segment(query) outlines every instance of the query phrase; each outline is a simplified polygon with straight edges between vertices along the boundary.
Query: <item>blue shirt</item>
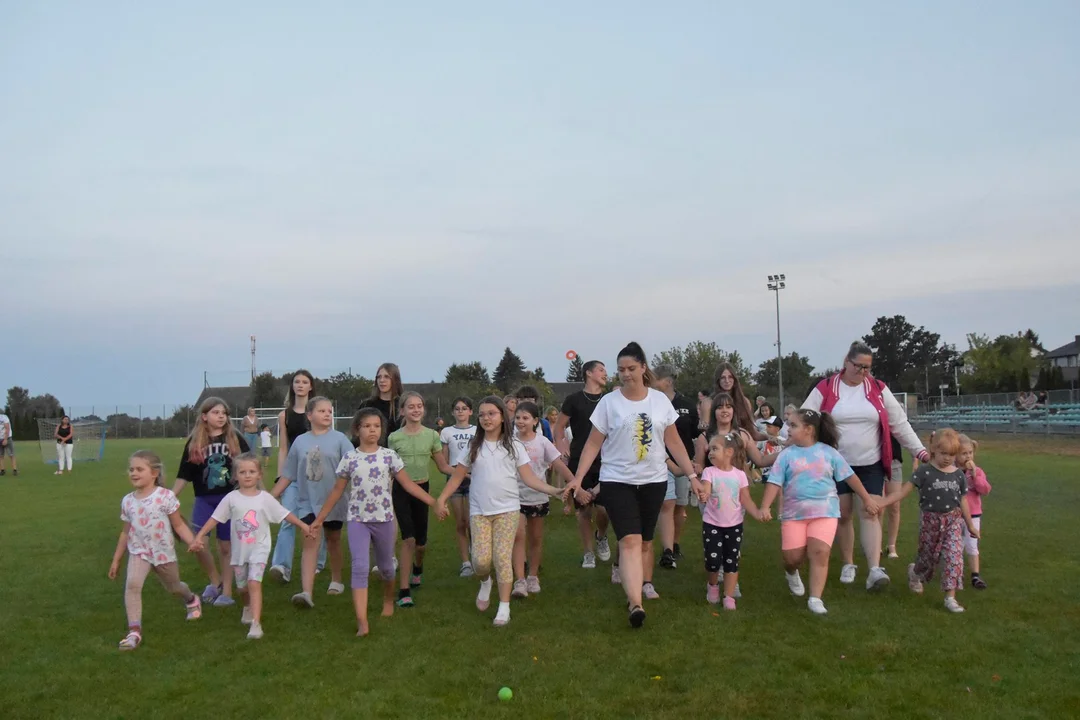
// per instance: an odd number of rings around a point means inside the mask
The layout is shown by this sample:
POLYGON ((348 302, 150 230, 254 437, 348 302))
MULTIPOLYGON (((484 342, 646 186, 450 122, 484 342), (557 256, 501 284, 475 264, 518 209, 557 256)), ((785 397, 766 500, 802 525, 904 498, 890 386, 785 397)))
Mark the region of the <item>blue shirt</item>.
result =
POLYGON ((780 520, 805 520, 819 518, 840 518, 840 509, 836 483, 846 480, 854 474, 851 468, 836 449, 822 443, 817 443, 810 447, 789 446, 780 453, 772 467, 767 482, 781 487, 783 491, 783 505, 780 520))

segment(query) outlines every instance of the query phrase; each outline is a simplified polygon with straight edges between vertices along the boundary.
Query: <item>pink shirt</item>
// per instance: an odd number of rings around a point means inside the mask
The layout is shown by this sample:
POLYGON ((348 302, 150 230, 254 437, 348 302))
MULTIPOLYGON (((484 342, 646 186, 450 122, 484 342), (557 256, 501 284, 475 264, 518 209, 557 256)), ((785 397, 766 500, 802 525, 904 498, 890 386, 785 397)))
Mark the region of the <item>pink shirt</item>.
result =
POLYGON ((750 486, 745 472, 737 468, 727 471, 723 471, 711 465, 703 471, 701 481, 711 488, 711 495, 703 510, 704 522, 717 527, 735 527, 743 522, 745 513, 740 500, 741 489, 750 486))
POLYGON ((965 495, 968 505, 970 514, 974 516, 982 514, 982 496, 987 494, 991 491, 991 487, 986 478, 984 471, 980 468, 976 467, 974 471, 965 473, 967 481, 967 491, 965 495))

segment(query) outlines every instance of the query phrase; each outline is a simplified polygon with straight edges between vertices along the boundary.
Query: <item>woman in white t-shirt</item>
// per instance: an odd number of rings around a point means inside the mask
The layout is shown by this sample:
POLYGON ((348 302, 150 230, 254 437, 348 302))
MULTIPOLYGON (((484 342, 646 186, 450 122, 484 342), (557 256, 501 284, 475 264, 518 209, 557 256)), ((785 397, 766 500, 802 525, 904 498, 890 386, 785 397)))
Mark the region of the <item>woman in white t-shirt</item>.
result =
POLYGON ((575 480, 568 487, 582 504, 600 498, 618 538, 622 583, 628 600, 629 618, 632 627, 640 628, 646 618, 641 598, 655 599, 659 598, 651 581, 654 558, 652 540, 667 488, 667 452, 686 476, 695 482, 698 477, 675 426, 678 415, 667 396, 651 387, 653 378, 641 346, 632 341, 618 354, 618 370, 621 387, 601 398, 591 417, 593 427, 581 455, 575 480), (581 490, 581 483, 599 452, 601 459, 600 484, 593 492, 581 490))
POLYGON ((510 621, 510 603, 513 577, 512 556, 521 505, 518 478, 528 487, 551 496, 569 495, 537 477, 530 467, 530 457, 524 445, 513 437, 508 409, 498 397, 488 395, 478 404, 479 429, 470 443, 469 449, 455 468, 438 499, 436 513, 440 520, 448 515, 447 502, 471 471, 469 499, 472 564, 475 575, 482 580, 475 604, 481 612, 489 607, 492 584, 491 573, 493 564, 498 585, 499 607, 494 622, 494 626, 504 626, 510 621))

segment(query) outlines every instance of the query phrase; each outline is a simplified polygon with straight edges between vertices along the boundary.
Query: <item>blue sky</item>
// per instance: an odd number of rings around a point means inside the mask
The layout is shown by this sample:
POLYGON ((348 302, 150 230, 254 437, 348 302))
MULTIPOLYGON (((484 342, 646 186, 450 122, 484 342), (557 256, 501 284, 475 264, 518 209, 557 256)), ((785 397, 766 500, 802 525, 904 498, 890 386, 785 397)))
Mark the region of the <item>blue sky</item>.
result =
POLYGON ((559 379, 567 348, 608 360, 630 338, 651 352, 697 339, 712 340, 756 363, 774 353, 774 307, 764 276, 785 271, 790 284, 781 297, 784 349, 806 353, 819 368, 836 364, 845 347, 881 314, 902 314, 962 345, 965 332, 1003 333, 1033 326, 1052 347, 1076 335, 1080 279, 1080 4, 1072 2, 738 3, 715 2, 188 3, 169 9, 155 3, 0 2, 0 268, 6 301, 0 384, 53 392, 67 405, 189 403, 201 389, 203 369, 222 382, 245 382, 249 334, 259 336, 259 368, 373 371, 380 361, 397 361, 408 381, 439 379, 450 362, 479 359, 493 368, 506 344, 559 379))

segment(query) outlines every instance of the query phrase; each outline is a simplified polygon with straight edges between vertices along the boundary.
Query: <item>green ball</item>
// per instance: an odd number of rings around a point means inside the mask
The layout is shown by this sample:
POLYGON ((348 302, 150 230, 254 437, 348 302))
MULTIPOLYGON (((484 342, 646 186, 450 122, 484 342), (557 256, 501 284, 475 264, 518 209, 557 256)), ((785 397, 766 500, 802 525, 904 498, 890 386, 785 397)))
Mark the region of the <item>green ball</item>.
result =
POLYGON ((512 690, 508 687, 502 687, 498 693, 498 698, 503 701, 508 701, 512 699, 513 695, 512 690))

